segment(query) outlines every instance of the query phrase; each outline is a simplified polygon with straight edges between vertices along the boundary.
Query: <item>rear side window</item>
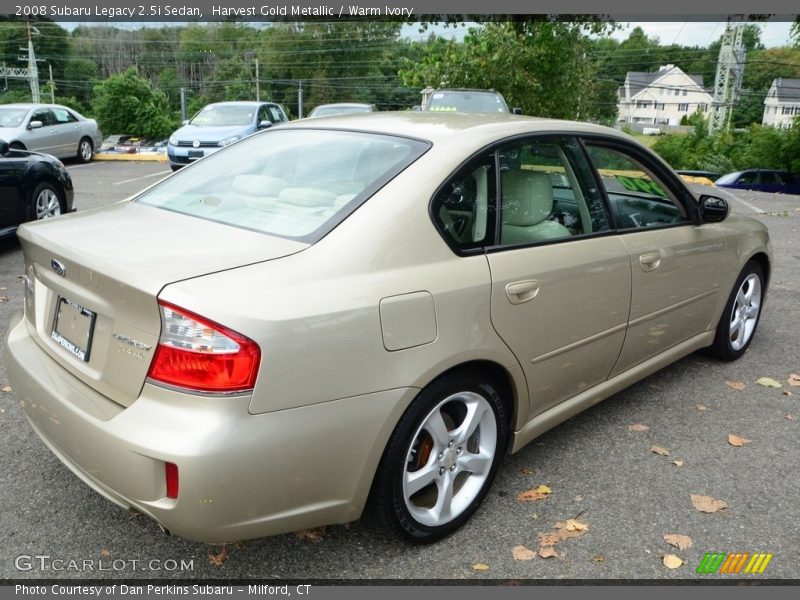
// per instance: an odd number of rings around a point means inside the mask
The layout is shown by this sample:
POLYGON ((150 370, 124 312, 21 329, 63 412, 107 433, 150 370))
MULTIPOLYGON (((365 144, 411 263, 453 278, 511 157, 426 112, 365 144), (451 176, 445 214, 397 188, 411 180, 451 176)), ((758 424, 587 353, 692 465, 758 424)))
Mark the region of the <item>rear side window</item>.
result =
POLYGON ((279 129, 252 136, 198 162, 203 166, 186 168, 138 197, 137 202, 238 227, 312 243, 321 238, 363 202, 425 152, 430 144, 418 140, 385 135, 343 131, 303 129, 279 129))

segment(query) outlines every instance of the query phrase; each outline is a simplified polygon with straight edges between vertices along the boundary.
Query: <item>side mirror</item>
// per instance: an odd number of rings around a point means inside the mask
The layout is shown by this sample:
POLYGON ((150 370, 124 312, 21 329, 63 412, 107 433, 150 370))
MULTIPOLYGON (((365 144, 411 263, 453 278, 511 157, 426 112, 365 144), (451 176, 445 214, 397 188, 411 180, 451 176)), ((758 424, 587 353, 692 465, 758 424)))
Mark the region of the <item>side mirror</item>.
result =
POLYGON ((521 107, 516 107, 512 108, 512 114, 517 115, 522 115, 523 113, 523 112, 521 107))
POLYGON ((265 129, 270 127, 274 124, 270 121, 268 120, 261 120, 258 125, 258 129, 265 129))
POLYGON ((0 155, 1 155, 5 156, 9 151, 9 145, 6 141, 2 140, 0 140, 0 155))
POLYGON ((708 223, 714 223, 723 221, 727 216, 729 212, 729 206, 727 201, 718 197, 707 195, 701 195, 699 199, 699 210, 702 221, 708 223))
POLYGON ((187 125, 191 122, 187 119, 182 121, 182 125, 186 126, 187 125))
POLYGON ((34 120, 29 122, 28 129, 35 129, 42 128, 43 126, 43 121, 34 120))

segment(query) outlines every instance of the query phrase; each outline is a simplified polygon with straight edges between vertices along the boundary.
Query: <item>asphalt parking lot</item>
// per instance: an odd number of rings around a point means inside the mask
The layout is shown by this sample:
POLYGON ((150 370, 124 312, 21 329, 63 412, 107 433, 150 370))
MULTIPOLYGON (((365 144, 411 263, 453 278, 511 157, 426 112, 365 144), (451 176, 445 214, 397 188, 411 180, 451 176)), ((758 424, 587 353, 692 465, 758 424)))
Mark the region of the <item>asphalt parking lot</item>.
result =
MULTIPOLYGON (((454 579, 675 579, 749 578, 753 576, 694 574, 707 552, 773 553, 762 579, 798 579, 800 571, 800 389, 786 382, 800 367, 800 197, 743 192, 732 211, 764 221, 770 229, 774 253, 773 270, 765 310, 753 344, 740 362, 724 363, 694 354, 555 428, 504 462, 485 504, 464 528, 438 544, 417 548, 384 538, 361 522, 332 526, 311 536, 290 534, 224 546, 210 546, 165 536, 154 523, 111 504, 80 481, 39 441, 25 420, 11 390, 0 391, 0 538, 3 549, 0 576, 6 579, 95 577, 129 578, 454 579), (577 517, 589 528, 556 545, 557 557, 516 560, 512 550, 519 545, 537 551, 538 535, 553 531, 556 523, 577 517), (691 494, 723 499, 728 507, 713 513, 701 513, 692 506, 691 494), (518 502, 516 494, 544 484, 552 491, 542 501, 518 502), (665 543, 665 533, 691 537, 692 546, 679 549, 665 543), (670 570, 662 562, 666 554, 675 554, 686 563, 670 570), (94 571, 67 568, 68 564, 93 560, 94 571), (782 384, 781 388, 764 387, 755 381, 767 376, 782 384), (751 441, 739 448, 728 443, 729 433, 751 441), (668 456, 651 451, 653 445, 669 451, 668 456), (738 390, 725 382, 745 384, 738 390)), ((170 174, 161 163, 96 162, 69 166, 75 185, 78 211, 90 210, 119 201, 170 174)), ((0 241, 0 323, 3 330, 22 302, 22 253, 15 239, 0 241)), ((8 384, 0 361, 0 387, 8 384)))

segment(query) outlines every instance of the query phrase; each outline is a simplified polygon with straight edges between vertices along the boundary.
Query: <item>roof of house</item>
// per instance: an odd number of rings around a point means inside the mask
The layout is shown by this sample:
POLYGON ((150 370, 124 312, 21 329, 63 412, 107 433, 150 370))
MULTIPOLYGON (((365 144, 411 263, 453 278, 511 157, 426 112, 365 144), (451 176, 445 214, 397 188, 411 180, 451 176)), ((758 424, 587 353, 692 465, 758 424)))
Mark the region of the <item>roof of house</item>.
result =
POLYGON ((800 79, 777 78, 772 82, 776 90, 776 97, 779 102, 787 102, 796 103, 800 102, 800 79))
MULTIPOLYGON (((684 72, 673 65, 667 65, 661 67, 657 72, 637 72, 631 71, 627 73, 626 80, 630 90, 631 98, 651 85, 657 80, 664 76, 674 69, 684 72)), ((690 79, 703 90, 703 79, 702 75, 693 75, 684 73, 690 79)))

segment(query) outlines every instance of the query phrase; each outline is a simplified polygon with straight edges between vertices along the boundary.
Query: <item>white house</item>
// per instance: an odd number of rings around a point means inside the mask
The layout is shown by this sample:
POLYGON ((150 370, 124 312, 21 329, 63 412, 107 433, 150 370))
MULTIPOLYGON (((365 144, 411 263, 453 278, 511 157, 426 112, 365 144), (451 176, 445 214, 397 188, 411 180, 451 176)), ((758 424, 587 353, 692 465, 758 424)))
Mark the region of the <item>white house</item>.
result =
POLYGON ((669 64, 660 67, 657 72, 628 72, 624 84, 618 89, 618 122, 637 123, 648 125, 679 125, 682 117, 691 115, 696 112, 706 113, 711 109, 713 98, 703 87, 703 80, 701 75, 688 75, 675 65, 669 64))
POLYGON ((794 118, 800 115, 800 79, 792 79, 776 78, 772 83, 764 102, 765 107, 761 124, 782 128, 787 128, 792 126, 794 118))

